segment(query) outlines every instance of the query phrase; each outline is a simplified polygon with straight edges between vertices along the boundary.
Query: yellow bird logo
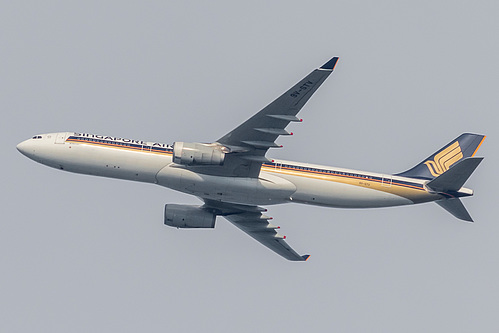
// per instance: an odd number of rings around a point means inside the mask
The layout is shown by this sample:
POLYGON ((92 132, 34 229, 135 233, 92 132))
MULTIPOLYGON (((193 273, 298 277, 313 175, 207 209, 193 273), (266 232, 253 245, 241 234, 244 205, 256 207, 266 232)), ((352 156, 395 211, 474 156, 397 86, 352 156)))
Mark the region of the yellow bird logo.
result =
POLYGON ((448 147, 437 154, 435 156, 433 161, 430 160, 423 163, 428 167, 430 172, 433 176, 437 177, 449 169, 451 165, 463 158, 463 155, 458 140, 448 147))

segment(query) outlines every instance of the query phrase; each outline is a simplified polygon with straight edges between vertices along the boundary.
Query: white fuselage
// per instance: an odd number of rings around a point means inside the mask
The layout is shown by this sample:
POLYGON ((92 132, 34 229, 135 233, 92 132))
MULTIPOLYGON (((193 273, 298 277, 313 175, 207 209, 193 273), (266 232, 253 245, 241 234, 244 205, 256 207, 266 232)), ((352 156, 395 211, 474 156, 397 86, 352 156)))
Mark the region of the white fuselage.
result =
POLYGON ((157 184, 205 199, 249 205, 263 205, 293 202, 324 206, 350 208, 386 207, 426 202, 441 199, 441 195, 427 192, 423 180, 301 163, 278 160, 263 164, 258 178, 228 177, 208 175, 192 171, 181 165, 172 162, 172 147, 166 144, 79 133, 66 132, 38 135, 19 144, 18 148, 23 154, 36 161, 55 168, 77 173, 130 180, 157 184))

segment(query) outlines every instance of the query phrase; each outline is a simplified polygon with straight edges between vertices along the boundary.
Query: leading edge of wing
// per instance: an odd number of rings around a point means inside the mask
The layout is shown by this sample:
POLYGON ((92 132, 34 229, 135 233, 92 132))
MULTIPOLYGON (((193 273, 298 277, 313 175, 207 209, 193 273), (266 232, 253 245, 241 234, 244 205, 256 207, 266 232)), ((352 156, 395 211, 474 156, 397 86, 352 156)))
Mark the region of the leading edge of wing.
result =
POLYGON ((307 255, 300 255, 287 244, 285 240, 286 237, 279 234, 276 231, 279 227, 273 225, 268 222, 271 218, 262 213, 267 210, 257 206, 251 206, 241 205, 205 200, 207 208, 215 209, 218 215, 222 216, 241 230, 266 247, 285 258, 291 261, 305 261, 311 256, 307 255))

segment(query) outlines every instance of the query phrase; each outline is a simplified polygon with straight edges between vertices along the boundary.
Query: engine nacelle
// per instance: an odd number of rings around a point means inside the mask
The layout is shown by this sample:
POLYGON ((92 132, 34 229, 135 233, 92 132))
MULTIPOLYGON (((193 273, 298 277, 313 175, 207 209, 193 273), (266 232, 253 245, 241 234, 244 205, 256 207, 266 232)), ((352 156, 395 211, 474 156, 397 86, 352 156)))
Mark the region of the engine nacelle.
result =
POLYGON ((181 228, 214 228, 216 218, 216 214, 204 209, 199 206, 184 205, 172 204, 165 205, 164 224, 174 227, 181 228))
POLYGON ((173 145, 173 162, 178 164, 189 165, 223 165, 227 148, 217 144, 188 143, 184 142, 175 142, 173 145))

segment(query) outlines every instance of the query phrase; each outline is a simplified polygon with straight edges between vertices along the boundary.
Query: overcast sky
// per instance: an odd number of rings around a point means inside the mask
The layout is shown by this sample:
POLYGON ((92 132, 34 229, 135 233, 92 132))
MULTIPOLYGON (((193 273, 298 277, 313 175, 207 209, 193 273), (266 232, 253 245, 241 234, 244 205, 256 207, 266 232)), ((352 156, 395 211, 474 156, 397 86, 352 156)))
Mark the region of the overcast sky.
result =
POLYGON ((4 1, 0 15, 0 110, 4 116, 0 126, 3 133, 0 242, 0 332, 277 332, 331 331, 338 332, 496 332, 499 294, 497 191, 499 80, 498 1, 286 1, 4 1), (296 251, 313 255, 306 264, 286 261, 220 218, 214 230, 177 230, 163 225, 164 203, 199 203, 195 198, 158 186, 65 173, 33 162, 15 151, 16 144, 36 134, 61 131, 78 131, 169 143, 176 141, 214 142, 333 56, 340 56, 337 68, 300 113, 305 122, 288 127, 296 135, 279 139, 284 149, 269 152, 270 157, 393 174, 408 169, 465 131, 488 135, 478 155, 487 157, 466 185, 475 190, 475 197, 462 200, 477 223, 462 223, 435 204, 370 210, 344 210, 291 204, 266 207, 296 251))

